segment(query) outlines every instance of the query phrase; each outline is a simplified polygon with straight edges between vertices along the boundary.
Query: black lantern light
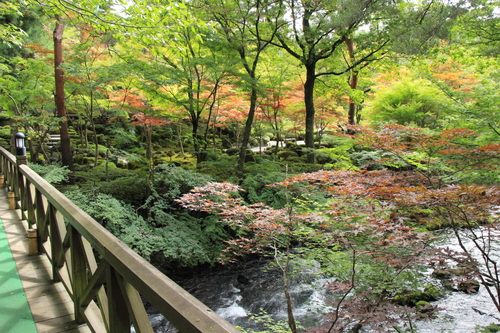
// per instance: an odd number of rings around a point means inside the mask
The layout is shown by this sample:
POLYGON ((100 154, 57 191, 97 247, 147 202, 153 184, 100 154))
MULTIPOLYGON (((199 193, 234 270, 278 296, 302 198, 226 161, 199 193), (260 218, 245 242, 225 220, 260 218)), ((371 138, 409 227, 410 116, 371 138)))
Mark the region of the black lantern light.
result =
POLYGON ((15 136, 15 141, 16 155, 19 156, 24 156, 26 155, 25 140, 25 135, 22 133, 16 133, 15 136))

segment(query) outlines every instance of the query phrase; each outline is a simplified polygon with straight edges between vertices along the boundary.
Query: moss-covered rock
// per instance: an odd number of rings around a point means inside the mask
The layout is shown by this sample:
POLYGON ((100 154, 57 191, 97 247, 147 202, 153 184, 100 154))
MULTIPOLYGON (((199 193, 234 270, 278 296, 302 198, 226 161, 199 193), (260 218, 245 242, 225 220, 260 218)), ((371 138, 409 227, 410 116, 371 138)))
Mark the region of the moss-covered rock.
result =
POLYGON ((437 269, 433 271, 431 275, 434 278, 439 279, 441 280, 450 279, 452 278, 452 274, 450 271, 442 269, 437 269))
POLYGON ((434 301, 438 299, 442 294, 442 293, 436 286, 432 285, 428 285, 422 290, 416 290, 406 291, 398 294, 393 298, 394 302, 401 305, 414 307, 422 301, 427 302, 434 301))

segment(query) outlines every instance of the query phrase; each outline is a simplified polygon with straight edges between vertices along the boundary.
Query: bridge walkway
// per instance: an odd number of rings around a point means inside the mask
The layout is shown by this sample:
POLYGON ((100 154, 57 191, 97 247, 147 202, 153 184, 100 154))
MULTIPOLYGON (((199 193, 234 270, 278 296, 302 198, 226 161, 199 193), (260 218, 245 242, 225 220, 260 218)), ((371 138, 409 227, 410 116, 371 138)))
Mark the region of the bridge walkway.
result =
POLYGON ((51 276, 52 272, 51 264, 45 255, 28 256, 27 222, 21 221, 18 210, 9 210, 6 188, 0 188, 0 332, 5 333, 67 332, 71 333, 92 332, 86 325, 77 325, 74 320, 74 308, 71 298, 65 290, 61 282, 54 283, 51 276))

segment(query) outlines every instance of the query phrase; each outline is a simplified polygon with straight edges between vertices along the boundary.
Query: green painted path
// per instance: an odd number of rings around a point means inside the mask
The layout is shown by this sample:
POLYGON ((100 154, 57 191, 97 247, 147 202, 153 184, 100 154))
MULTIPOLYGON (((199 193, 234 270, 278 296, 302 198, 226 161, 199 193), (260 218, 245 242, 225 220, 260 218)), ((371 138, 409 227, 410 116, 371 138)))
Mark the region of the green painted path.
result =
POLYGON ((37 332, 36 328, 25 294, 10 248, 3 225, 0 219, 0 333, 28 333, 37 332))

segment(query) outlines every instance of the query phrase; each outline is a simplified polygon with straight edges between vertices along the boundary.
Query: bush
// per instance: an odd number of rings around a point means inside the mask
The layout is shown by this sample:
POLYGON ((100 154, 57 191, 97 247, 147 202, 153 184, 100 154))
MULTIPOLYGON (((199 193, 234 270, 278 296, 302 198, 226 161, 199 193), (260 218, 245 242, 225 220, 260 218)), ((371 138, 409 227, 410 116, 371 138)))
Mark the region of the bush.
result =
POLYGON ((324 150, 324 149, 320 151, 316 151, 315 156, 316 161, 318 164, 322 164, 331 163, 334 161, 332 157, 324 150))
POLYGON ((338 147, 342 146, 346 148, 346 150, 351 148, 354 140, 352 138, 345 136, 341 136, 327 135, 323 137, 322 136, 321 143, 322 145, 330 148, 338 147))
POLYGON ((169 201, 171 201, 177 198, 182 194, 189 192, 193 188, 197 186, 202 186, 214 179, 209 175, 199 173, 172 165, 161 164, 155 168, 154 181, 153 185, 157 193, 169 201))
POLYGON ((225 151, 229 156, 231 156, 238 155, 240 151, 240 148, 230 148, 225 151))
POLYGON ((221 250, 226 247, 224 242, 227 238, 224 225, 211 218, 198 219, 186 214, 172 215, 164 209, 169 207, 167 203, 160 199, 151 207, 151 219, 147 220, 137 214, 134 208, 107 194, 86 192, 75 190, 65 194, 82 209, 145 259, 157 265, 169 265, 192 266, 209 263, 214 264, 221 250))
POLYGON ((199 172, 209 175, 217 181, 221 181, 238 182, 238 177, 236 165, 238 156, 233 156, 221 155, 217 161, 206 161, 199 164, 198 167, 199 172))
POLYGON ((253 175, 248 175, 241 185, 242 188, 247 192, 243 195, 249 203, 256 203, 260 202, 265 203, 275 208, 281 208, 286 204, 285 189, 281 187, 274 187, 266 186, 284 180, 286 176, 283 172, 270 172, 269 173, 265 173, 253 175))
POLYGON ((288 165, 288 171, 293 174, 304 173, 315 172, 323 169, 323 165, 318 164, 300 163, 294 163, 288 165))
MULTIPOLYGON (((89 148, 76 148, 74 153, 83 154, 90 157, 95 157, 95 152, 96 154, 95 148, 95 144, 91 143, 90 145, 89 143, 89 148)), ((108 148, 102 145, 98 145, 98 156, 101 157, 105 157, 108 150, 108 148)))
POLYGON ((134 223, 138 219, 140 218, 132 207, 123 203, 110 195, 101 193, 89 192, 78 190, 71 191, 65 192, 66 196, 83 210, 91 216, 98 222, 115 235, 120 235, 126 227, 134 223))
POLYGON ((150 193, 149 187, 147 183, 147 177, 144 175, 134 174, 130 176, 118 178, 110 182, 100 182, 99 184, 101 193, 110 195, 119 200, 136 207, 141 206, 146 200, 150 193))
POLYGON ((289 150, 284 150, 286 151, 279 151, 277 154, 277 156, 281 159, 285 161, 290 158, 293 157, 297 157, 299 156, 297 152, 289 150))
POLYGON ((68 181, 71 171, 66 167, 68 166, 63 166, 55 164, 42 165, 38 164, 32 164, 34 163, 28 165, 32 170, 44 178, 45 180, 51 184, 60 184, 68 181))
POLYGON ((449 101, 442 91, 431 82, 427 80, 421 79, 412 80, 405 78, 402 82, 397 82, 390 87, 376 93, 368 112, 372 114, 372 118, 375 123, 381 124, 389 122, 404 125, 415 124, 420 127, 425 127, 434 128, 440 126, 440 120, 450 108, 449 101))
MULTIPOLYGON (((99 165, 87 171, 83 172, 78 172, 76 173, 78 177, 85 181, 91 182, 95 182, 106 181, 106 180, 111 181, 118 178, 134 176, 134 175, 141 174, 141 171, 128 170, 124 169, 117 168, 113 162, 108 162, 108 169, 106 173, 106 162, 102 161, 99 165)), ((143 173, 144 175, 147 173, 143 173)))
POLYGON ((382 164, 378 162, 382 157, 382 151, 360 150, 362 151, 356 151, 352 152, 349 156, 354 165, 360 168, 371 170, 380 170, 384 168, 382 164))

